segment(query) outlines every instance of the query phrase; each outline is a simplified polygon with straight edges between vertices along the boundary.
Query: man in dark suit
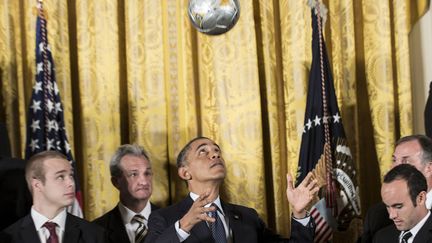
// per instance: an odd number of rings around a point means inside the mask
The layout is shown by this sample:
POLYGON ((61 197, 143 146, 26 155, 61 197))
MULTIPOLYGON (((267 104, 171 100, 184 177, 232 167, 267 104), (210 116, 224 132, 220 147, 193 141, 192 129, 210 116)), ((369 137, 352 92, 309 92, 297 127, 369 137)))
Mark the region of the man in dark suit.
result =
POLYGON ((282 238, 267 229, 255 210, 250 208, 225 202, 220 199, 219 194, 220 187, 226 175, 226 169, 220 148, 211 138, 199 137, 190 141, 180 152, 177 159, 178 175, 187 182, 190 193, 186 198, 174 205, 153 212, 149 220, 149 233, 145 243, 177 242, 194 243, 211 243, 215 242, 220 243, 230 242, 239 243, 274 242, 313 242, 315 227, 313 220, 308 216, 305 208, 311 201, 314 194, 318 191, 317 182, 310 173, 298 187, 294 188, 291 176, 287 175, 288 186, 287 191, 287 197, 292 205, 293 214, 291 240, 282 238))
POLYGON ((106 229, 108 237, 108 242, 113 243, 139 243, 143 242, 147 233, 147 223, 150 213, 158 207, 150 203, 149 199, 152 193, 152 178, 153 174, 149 157, 142 146, 126 144, 119 147, 113 156, 110 163, 111 182, 119 191, 120 202, 113 209, 97 219, 94 222, 106 229))
MULTIPOLYGON (((429 210, 432 205, 432 139, 424 135, 411 135, 400 138, 396 143, 395 150, 393 154, 393 159, 392 168, 400 164, 411 164, 421 172, 425 177, 427 182, 426 206, 429 210)), ((386 208, 384 204, 381 202, 368 209, 364 222, 363 233, 361 239, 361 243, 367 243, 371 242, 375 233, 381 229, 393 223, 390 219, 386 208)))
POLYGON ((386 242, 417 243, 432 242, 432 217, 430 212, 425 206, 427 185, 424 175, 413 166, 408 164, 402 164, 393 168, 385 175, 383 184, 381 188, 381 193, 382 199, 388 210, 390 219, 395 223, 382 229, 375 234, 373 241, 377 243, 386 242))
POLYGON ((105 243, 104 230, 98 226, 70 214, 66 212, 66 207, 73 203, 75 196, 75 191, 74 172, 70 163, 63 154, 55 151, 46 151, 33 155, 26 164, 25 175, 28 186, 32 195, 33 203, 30 214, 22 218, 10 226, 0 233, 0 242, 5 243, 13 242, 20 243, 42 243, 46 242, 55 243, 82 243, 86 242, 105 243))

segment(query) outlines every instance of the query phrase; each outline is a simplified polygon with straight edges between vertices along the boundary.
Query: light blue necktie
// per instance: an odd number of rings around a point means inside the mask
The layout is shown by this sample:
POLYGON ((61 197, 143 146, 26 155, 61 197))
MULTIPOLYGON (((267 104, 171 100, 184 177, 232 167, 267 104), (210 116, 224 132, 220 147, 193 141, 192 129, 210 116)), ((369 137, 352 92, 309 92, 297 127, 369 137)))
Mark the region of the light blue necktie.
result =
POLYGON ((211 228, 212 235, 216 243, 227 243, 227 240, 225 230, 223 223, 218 215, 218 207, 217 205, 213 203, 212 206, 213 206, 217 209, 215 211, 209 212, 209 216, 214 218, 215 220, 215 222, 209 224, 210 230, 211 228))

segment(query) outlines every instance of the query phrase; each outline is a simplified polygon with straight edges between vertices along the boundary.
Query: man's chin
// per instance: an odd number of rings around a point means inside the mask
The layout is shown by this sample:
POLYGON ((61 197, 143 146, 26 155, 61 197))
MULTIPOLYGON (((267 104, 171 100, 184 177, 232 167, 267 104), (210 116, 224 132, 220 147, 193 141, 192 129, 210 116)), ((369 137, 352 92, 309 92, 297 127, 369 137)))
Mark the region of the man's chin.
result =
POLYGON ((395 225, 396 227, 399 231, 404 231, 409 229, 404 225, 395 225))
POLYGON ((215 176, 215 179, 219 180, 223 182, 224 178, 225 180, 226 174, 225 173, 221 173, 221 174, 215 176))
POLYGON ((73 205, 74 201, 75 200, 67 200, 63 201, 61 205, 64 207, 68 207, 73 205))
POLYGON ((151 195, 151 193, 139 193, 135 195, 134 194, 134 199, 136 200, 143 201, 148 200, 151 195))

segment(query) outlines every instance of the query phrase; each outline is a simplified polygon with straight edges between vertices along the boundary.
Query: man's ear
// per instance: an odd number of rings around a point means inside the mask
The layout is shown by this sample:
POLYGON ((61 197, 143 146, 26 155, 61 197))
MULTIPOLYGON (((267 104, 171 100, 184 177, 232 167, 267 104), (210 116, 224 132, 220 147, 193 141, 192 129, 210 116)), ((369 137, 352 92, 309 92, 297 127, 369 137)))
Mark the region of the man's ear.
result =
POLYGON ((421 204, 425 204, 426 200, 426 193, 425 191, 421 191, 417 196, 416 201, 417 201, 417 205, 421 204))
POLYGON ((42 186, 43 186, 43 184, 41 180, 34 178, 32 178, 31 181, 31 186, 33 189, 33 191, 40 191, 42 186))
POLYGON ((190 173, 188 172, 188 168, 187 166, 183 166, 178 169, 178 174, 180 178, 184 180, 188 180, 192 179, 192 177, 190 173))

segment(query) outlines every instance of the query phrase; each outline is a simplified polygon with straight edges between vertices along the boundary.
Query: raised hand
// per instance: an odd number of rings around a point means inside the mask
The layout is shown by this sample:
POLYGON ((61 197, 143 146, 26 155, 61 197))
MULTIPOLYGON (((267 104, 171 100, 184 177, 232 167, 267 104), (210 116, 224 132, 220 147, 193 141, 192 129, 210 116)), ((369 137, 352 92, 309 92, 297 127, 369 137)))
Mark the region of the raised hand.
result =
POLYGON ((216 220, 208 215, 207 213, 211 211, 215 211, 217 209, 213 206, 209 207, 203 207, 206 205, 212 202, 208 200, 210 193, 206 192, 198 197, 192 205, 188 212, 181 218, 179 222, 180 224, 180 228, 185 231, 188 232, 198 223, 202 221, 206 221, 210 223, 212 223, 216 220))
POLYGON ((313 178, 313 173, 309 172, 302 182, 296 188, 294 187, 293 180, 290 174, 287 174, 287 188, 286 192, 288 201, 291 205, 293 210, 293 216, 296 218, 304 218, 306 215, 306 207, 310 204, 313 199, 315 194, 318 192, 319 188, 317 182, 317 180, 313 178))

